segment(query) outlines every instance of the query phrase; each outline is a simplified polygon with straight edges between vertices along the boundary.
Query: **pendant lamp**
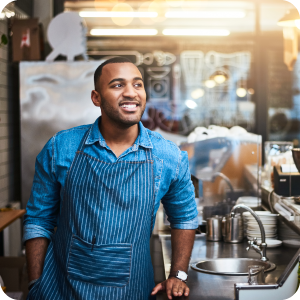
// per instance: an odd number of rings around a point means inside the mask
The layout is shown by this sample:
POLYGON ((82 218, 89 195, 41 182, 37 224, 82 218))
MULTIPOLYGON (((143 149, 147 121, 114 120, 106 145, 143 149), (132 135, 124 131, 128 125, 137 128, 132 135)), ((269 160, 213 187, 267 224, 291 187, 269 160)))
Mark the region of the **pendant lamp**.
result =
POLYGON ((296 25, 296 21, 300 21, 300 17, 299 13, 297 9, 290 9, 292 10, 288 10, 284 16, 277 22, 277 25, 283 27, 295 27, 296 25))

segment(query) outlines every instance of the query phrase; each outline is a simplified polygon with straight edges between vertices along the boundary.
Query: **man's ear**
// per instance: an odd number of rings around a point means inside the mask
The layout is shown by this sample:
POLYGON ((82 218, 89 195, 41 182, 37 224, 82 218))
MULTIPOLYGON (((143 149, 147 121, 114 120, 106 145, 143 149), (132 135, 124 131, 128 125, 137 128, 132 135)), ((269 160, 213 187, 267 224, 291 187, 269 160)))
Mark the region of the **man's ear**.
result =
POLYGON ((100 107, 101 103, 101 97, 99 93, 95 90, 92 90, 91 94, 91 98, 94 105, 98 107, 100 107))

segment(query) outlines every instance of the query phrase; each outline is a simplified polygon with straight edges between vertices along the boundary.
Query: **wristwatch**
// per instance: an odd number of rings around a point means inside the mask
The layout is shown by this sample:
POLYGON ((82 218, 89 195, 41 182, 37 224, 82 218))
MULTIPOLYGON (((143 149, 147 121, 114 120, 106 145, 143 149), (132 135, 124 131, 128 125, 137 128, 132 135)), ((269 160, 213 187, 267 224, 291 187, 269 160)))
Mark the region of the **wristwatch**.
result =
POLYGON ((172 277, 174 277, 186 283, 188 278, 188 275, 183 271, 180 270, 176 271, 170 272, 169 278, 172 277))

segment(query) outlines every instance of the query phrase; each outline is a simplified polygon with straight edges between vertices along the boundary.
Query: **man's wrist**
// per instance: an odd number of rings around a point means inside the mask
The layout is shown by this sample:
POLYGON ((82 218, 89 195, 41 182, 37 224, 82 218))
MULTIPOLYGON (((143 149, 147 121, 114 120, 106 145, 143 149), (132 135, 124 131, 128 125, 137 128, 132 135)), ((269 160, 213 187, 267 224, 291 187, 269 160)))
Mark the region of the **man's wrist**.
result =
POLYGON ((188 276, 186 272, 185 271, 177 270, 175 271, 170 271, 169 277, 167 278, 176 278, 186 283, 188 278, 188 276))
POLYGON ((33 280, 28 283, 28 290, 30 290, 34 285, 38 279, 35 279, 33 280))

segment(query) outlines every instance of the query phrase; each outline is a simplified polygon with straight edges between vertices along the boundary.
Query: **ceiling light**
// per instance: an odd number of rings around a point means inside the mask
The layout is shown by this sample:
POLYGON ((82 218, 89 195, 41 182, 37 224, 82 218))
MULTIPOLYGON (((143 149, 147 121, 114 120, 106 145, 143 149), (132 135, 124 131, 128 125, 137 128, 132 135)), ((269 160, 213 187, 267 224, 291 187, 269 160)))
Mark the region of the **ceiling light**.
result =
POLYGON ((98 36, 141 36, 145 35, 146 36, 150 36, 157 35, 157 30, 155 29, 92 29, 90 32, 91 35, 98 36))
POLYGON ((221 84, 225 82, 226 80, 226 79, 225 75, 216 75, 215 74, 214 79, 216 82, 216 83, 221 84))
POLYGON ((295 24, 298 29, 300 29, 300 18, 299 20, 295 20, 295 24))
POLYGON ((185 103, 186 106, 191 109, 194 109, 198 106, 196 102, 192 100, 186 100, 185 103))
POLYGON ((206 80, 205 83, 204 83, 207 88, 214 88, 216 86, 216 82, 213 80, 206 80))
POLYGON ((287 27, 293 27, 297 26, 298 28, 296 21, 299 25, 300 20, 300 16, 298 10, 294 9, 290 10, 288 10, 284 16, 284 17, 280 19, 277 23, 278 26, 287 27))
POLYGON ((245 88, 241 87, 242 88, 238 88, 236 91, 237 96, 241 98, 245 97, 247 94, 247 90, 245 88))
POLYGON ((204 96, 205 92, 203 89, 199 88, 194 90, 191 92, 191 97, 194 99, 198 99, 204 96))
POLYGON ((239 18, 244 18, 246 15, 245 11, 225 11, 227 10, 221 11, 184 11, 180 10, 182 11, 168 11, 165 13, 165 17, 168 18, 214 18, 218 19, 223 18, 236 18, 241 19, 239 18))
POLYGON ((221 29, 164 29, 162 33, 165 35, 180 36, 227 36, 231 33, 230 32, 229 30, 221 29))
POLYGON ((123 18, 137 18, 135 17, 144 18, 154 18, 158 16, 157 12, 137 11, 88 11, 80 11, 79 14, 81 17, 102 18, 107 18, 111 17, 118 18, 118 17, 123 18))

